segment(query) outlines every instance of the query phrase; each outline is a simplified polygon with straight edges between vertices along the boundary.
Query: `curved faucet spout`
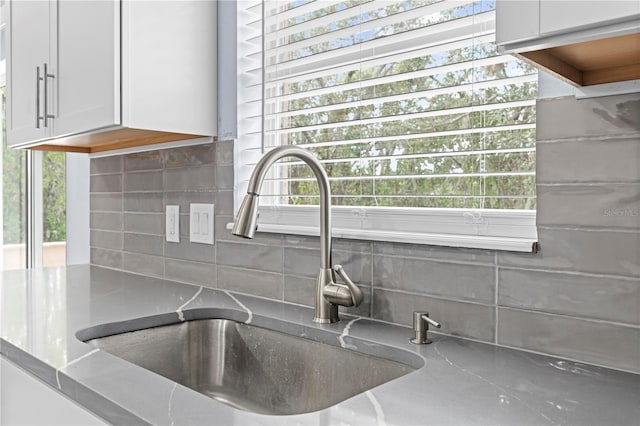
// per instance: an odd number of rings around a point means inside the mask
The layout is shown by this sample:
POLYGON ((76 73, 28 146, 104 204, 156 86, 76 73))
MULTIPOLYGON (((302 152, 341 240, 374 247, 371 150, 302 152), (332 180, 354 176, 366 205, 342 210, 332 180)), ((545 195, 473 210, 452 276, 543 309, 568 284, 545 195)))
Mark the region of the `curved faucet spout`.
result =
POLYGON ((307 150, 294 146, 280 146, 266 153, 258 162, 250 178, 245 198, 238 213, 238 218, 234 224, 232 234, 248 238, 252 238, 255 232, 257 219, 258 198, 260 194, 262 184, 270 167, 279 160, 286 157, 295 157, 305 162, 314 173, 320 189, 320 229, 321 269, 331 269, 331 196, 329 179, 324 169, 317 158, 307 150))
POLYGON ((294 146, 280 146, 266 153, 258 162, 253 172, 248 185, 247 193, 239 210, 232 232, 235 235, 246 238, 253 238, 255 233, 258 215, 258 198, 260 194, 262 184, 270 167, 279 160, 286 157, 295 157, 305 162, 312 170, 318 183, 320 192, 320 270, 318 278, 315 301, 316 311, 314 321, 324 323, 334 322, 338 321, 337 304, 348 306, 357 305, 362 301, 361 291, 351 282, 341 268, 339 274, 346 283, 346 287, 335 284, 335 274, 331 259, 331 193, 329 179, 319 160, 310 152, 302 148, 294 146))

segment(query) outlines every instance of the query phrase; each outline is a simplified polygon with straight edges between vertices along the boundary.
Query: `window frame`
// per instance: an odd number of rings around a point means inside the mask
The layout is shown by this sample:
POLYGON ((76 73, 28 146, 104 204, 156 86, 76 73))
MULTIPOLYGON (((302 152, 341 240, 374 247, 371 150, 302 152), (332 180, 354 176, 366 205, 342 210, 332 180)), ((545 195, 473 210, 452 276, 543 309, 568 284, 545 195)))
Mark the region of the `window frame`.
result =
MULTIPOLYGON (((332 236, 340 238, 469 248, 529 252, 538 252, 536 210, 460 209, 384 207, 362 207, 332 206, 332 236)), ((234 217, 242 201, 253 167, 265 151, 262 136, 264 129, 255 117, 264 111, 264 99, 255 97, 256 85, 257 79, 264 85, 264 70, 262 66, 262 52, 246 52, 245 39, 262 37, 262 28, 257 26, 245 26, 243 22, 255 22, 261 12, 261 0, 238 2, 237 16, 238 22, 237 56, 238 80, 237 91, 238 137, 234 145, 235 180, 234 195, 234 217), (260 63, 260 76, 255 73, 256 65, 260 63), (253 69, 253 76, 245 71, 253 69)), ((261 205, 259 209, 258 232, 305 235, 319 235, 319 206, 273 205, 261 205)))

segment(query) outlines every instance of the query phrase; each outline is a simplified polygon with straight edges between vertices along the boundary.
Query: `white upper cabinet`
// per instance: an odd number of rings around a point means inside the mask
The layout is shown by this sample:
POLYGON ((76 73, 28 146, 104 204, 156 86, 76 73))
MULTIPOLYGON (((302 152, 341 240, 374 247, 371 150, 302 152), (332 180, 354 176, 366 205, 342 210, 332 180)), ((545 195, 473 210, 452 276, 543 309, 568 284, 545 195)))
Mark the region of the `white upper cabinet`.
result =
POLYGON ((496 9, 496 42, 503 53, 517 54, 576 86, 587 86, 622 82, 640 79, 640 0, 498 0, 496 9))
POLYGON ((120 3, 111 1, 58 1, 57 40, 58 64, 55 74, 58 92, 52 104, 55 117, 53 121, 55 137, 77 134, 120 124, 120 30, 116 27, 120 14, 120 3))
POLYGON ((581 1, 571 0, 540 0, 540 34, 547 34, 597 26, 613 21, 623 20, 636 17, 640 14, 640 0, 585 0, 581 1))
POLYGON ((49 126, 45 127, 43 116, 44 86, 45 81, 43 77, 45 63, 49 66, 53 65, 51 61, 49 41, 50 23, 50 10, 48 2, 40 1, 20 1, 12 5, 11 12, 11 18, 14 23, 7 54, 11 57, 7 67, 8 103, 6 122, 9 144, 41 140, 51 135, 49 126))
POLYGON ((195 0, 120 1, 114 0, 77 1, 71 0, 30 1, 12 0, 9 6, 7 105, 7 137, 9 146, 84 152, 94 152, 217 135, 217 21, 215 0, 195 0), (48 76, 44 77, 45 65, 48 76))

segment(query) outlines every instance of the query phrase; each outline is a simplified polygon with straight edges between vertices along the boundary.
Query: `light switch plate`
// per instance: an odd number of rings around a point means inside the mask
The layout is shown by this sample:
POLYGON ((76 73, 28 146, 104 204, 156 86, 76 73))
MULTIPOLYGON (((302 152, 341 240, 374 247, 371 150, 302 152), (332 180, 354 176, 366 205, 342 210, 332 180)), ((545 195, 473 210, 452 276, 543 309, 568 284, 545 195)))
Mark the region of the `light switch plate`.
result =
POLYGON ((192 242, 213 245, 214 243, 214 204, 206 204, 192 203, 190 206, 190 241, 192 242))
POLYGON ((180 232, 179 228, 180 222, 179 205, 167 205, 166 208, 165 233, 167 242, 180 242, 180 232))

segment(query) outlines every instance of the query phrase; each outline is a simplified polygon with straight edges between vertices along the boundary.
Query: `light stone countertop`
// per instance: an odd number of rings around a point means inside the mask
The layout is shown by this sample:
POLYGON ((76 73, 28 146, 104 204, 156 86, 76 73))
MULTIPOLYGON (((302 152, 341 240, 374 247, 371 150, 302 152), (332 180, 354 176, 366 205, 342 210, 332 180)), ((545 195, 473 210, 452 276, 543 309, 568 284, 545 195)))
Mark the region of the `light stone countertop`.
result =
POLYGON ((419 425, 470 424, 497 425, 640 425, 640 376, 564 360, 448 337, 434 335, 432 345, 415 346, 409 343, 411 329, 366 319, 345 316, 338 324, 319 325, 312 322, 313 311, 309 308, 211 289, 87 266, 2 272, 0 290, 0 354, 112 424, 195 425, 206 424, 229 425, 343 424, 364 425, 419 425), (350 348, 363 349, 420 367, 416 371, 323 410, 306 414, 286 416, 261 415, 235 409, 88 345, 79 340, 105 334, 179 322, 185 320, 208 318, 228 318, 350 348))

